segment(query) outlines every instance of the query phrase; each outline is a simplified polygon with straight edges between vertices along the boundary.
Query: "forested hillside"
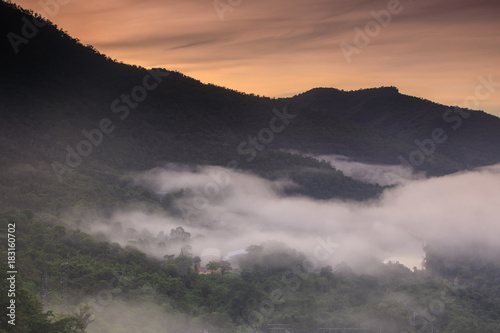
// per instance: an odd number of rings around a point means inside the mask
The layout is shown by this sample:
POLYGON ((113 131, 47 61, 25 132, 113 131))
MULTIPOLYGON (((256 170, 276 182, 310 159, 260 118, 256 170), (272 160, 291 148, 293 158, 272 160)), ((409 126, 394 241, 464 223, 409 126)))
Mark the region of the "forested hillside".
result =
MULTIPOLYGON (((67 191, 89 192, 91 188, 104 187, 111 182, 118 188, 123 183, 116 179, 116 174, 132 170, 145 170, 171 161, 195 165, 227 165, 234 161, 242 168, 271 179, 286 175, 303 186, 299 193, 318 198, 351 198, 359 200, 377 196, 382 189, 344 177, 326 164, 321 165, 308 157, 294 156, 277 149, 294 150, 305 153, 340 154, 368 163, 401 164, 400 155, 408 160, 411 153, 420 148, 412 141, 430 139, 433 127, 442 127, 450 137, 444 144, 438 144, 436 152, 426 157, 423 165, 412 165, 416 170, 439 175, 498 162, 497 130, 500 126, 500 119, 481 112, 473 112, 455 136, 448 130, 453 123, 446 123, 441 119, 446 107, 400 94, 388 88, 351 92, 312 91, 294 98, 277 100, 249 95, 202 83, 178 73, 157 69, 149 72, 145 69, 118 63, 101 54, 91 46, 86 47, 51 24, 46 24, 26 43, 19 43, 17 54, 8 38, 2 39, 2 74, 0 78, 2 102, 0 110, 3 193, 10 192, 6 204, 31 209, 23 202, 16 182, 20 174, 35 177, 29 192, 38 209, 47 206, 36 198, 49 194, 64 202, 68 196, 67 191), (84 156, 76 152, 82 141, 90 142, 89 146, 81 146, 84 156), (102 139, 94 132, 106 124, 102 139), (88 139, 89 133, 96 135, 92 144, 88 139), (144 84, 155 88, 144 89, 144 84)), ((0 27, 3 35, 22 32, 25 17, 32 21, 30 14, 2 1, 2 19, 0 27)), ((80 200, 75 192, 64 205, 80 200)))
MULTIPOLYGON (((88 325, 89 332, 155 332, 165 324, 168 332, 186 332, 206 329, 212 332, 240 332, 265 331, 271 323, 293 328, 294 332, 316 332, 323 327, 360 327, 372 332, 401 332, 428 332, 433 327, 435 331, 450 333, 465 332, 497 332, 500 328, 500 294, 498 290, 499 264, 473 262, 463 264, 460 258, 446 259, 447 264, 456 266, 446 271, 436 261, 444 260, 431 251, 427 254, 425 270, 411 270, 398 263, 380 264, 370 275, 354 273, 347 263, 310 270, 304 263, 305 256, 283 244, 267 244, 249 247, 249 253, 240 257, 237 271, 218 272, 207 275, 197 275, 196 270, 200 258, 187 253, 175 256, 166 256, 161 260, 149 258, 134 247, 121 248, 117 243, 112 244, 76 230, 68 230, 62 225, 48 225, 40 221, 29 211, 2 211, 2 229, 10 222, 17 225, 19 274, 22 278, 18 309, 18 325, 7 332, 76 332, 88 325), (69 308, 73 309, 72 316, 42 314, 40 299, 55 313, 64 312, 69 308), (67 281, 62 286, 60 277, 67 271, 67 281)), ((7 293, 2 283, 3 304, 7 293)), ((6 322, 2 318, 2 329, 8 329, 6 322)))
MULTIPOLYGON (((436 159, 429 159, 422 164, 413 166, 427 171, 431 174, 442 174, 457 170, 498 163, 498 158, 500 151, 495 132, 500 120, 499 118, 481 111, 474 111, 456 106, 449 107, 418 98, 401 94, 396 87, 383 87, 352 92, 348 92, 325 88, 317 88, 286 100, 302 107, 307 107, 329 117, 335 117, 344 121, 353 122, 364 128, 379 130, 391 138, 419 148, 425 153, 429 151, 435 151, 436 159), (446 137, 443 142, 434 142, 434 146, 426 142, 433 137, 433 132, 437 129, 441 129, 446 137), (417 139, 421 144, 415 144, 417 139)), ((388 156, 380 155, 372 158, 381 162, 387 161, 388 156)))

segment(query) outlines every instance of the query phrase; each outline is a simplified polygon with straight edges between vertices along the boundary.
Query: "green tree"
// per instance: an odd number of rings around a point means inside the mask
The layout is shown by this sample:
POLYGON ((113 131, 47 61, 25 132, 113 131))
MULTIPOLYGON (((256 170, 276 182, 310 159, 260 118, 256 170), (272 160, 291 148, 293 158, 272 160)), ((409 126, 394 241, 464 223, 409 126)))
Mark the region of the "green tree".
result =
POLYGON ((220 267, 220 266, 219 262, 211 261, 208 263, 207 263, 206 267, 208 270, 215 271, 219 269, 220 267))
POLYGON ((219 266, 221 271, 222 278, 224 274, 232 269, 231 265, 229 261, 227 261, 223 260, 219 262, 219 266))
POLYGON ((200 266, 201 260, 201 258, 199 256, 195 256, 193 259, 194 269, 195 273, 197 273, 200 266))

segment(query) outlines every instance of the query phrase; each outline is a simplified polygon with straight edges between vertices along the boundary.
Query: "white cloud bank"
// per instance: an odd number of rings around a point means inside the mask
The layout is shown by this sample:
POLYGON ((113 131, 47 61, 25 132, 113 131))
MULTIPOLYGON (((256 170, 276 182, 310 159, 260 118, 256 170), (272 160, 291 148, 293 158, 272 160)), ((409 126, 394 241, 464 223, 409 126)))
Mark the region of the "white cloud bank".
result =
MULTIPOLYGON (((172 165, 163 168, 157 168, 135 176, 138 182, 156 191, 174 191, 187 188, 197 195, 185 196, 177 201, 191 221, 163 214, 137 210, 115 212, 110 221, 120 221, 124 228, 135 228, 136 232, 123 233, 119 236, 110 232, 111 227, 97 222, 93 231, 99 231, 109 234, 110 239, 125 244, 127 239, 140 239, 142 235, 168 235, 171 229, 180 226, 191 233, 193 252, 196 256, 206 249, 219 249, 224 257, 227 252, 272 240, 281 241, 313 258, 321 241, 335 243, 335 247, 327 257, 324 250, 317 264, 324 266, 346 261, 356 269, 362 269, 367 259, 375 258, 381 261, 396 259, 410 267, 418 266, 423 257, 422 241, 436 240, 444 244, 464 247, 474 242, 489 246, 497 252, 500 248, 498 241, 500 208, 500 165, 438 178, 415 180, 403 185, 386 191, 379 200, 363 203, 334 200, 322 201, 304 197, 288 197, 282 194, 281 188, 288 185, 286 181, 272 182, 246 173, 235 173, 221 167, 201 167, 194 169, 172 165)), ((172 250, 150 244, 145 246, 147 252, 160 257, 172 250)))

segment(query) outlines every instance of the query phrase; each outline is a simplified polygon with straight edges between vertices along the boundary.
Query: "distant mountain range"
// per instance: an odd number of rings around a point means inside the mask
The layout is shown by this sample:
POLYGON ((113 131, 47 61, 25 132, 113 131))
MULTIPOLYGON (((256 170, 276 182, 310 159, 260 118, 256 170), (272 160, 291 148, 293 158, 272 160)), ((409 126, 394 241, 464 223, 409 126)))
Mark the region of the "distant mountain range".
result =
POLYGON ((130 200, 126 193, 131 186, 122 175, 129 171, 147 169, 169 162, 193 165, 217 165, 241 168, 269 179, 289 177, 301 186, 297 189, 290 190, 290 194, 308 195, 319 199, 336 198, 361 200, 377 196, 384 188, 347 177, 329 165, 305 156, 288 153, 292 150, 313 155, 339 154, 359 162, 378 164, 408 165, 433 177, 500 162, 500 119, 484 112, 453 108, 402 94, 393 86, 346 92, 330 88, 317 88, 290 98, 274 99, 247 94, 197 81, 180 73, 158 69, 150 70, 120 63, 100 53, 91 46, 85 46, 55 26, 12 4, 0 1, 1 66, 0 75, 0 126, 1 178, 2 206, 17 206, 56 211, 71 205, 77 200, 95 201, 95 193, 105 192, 112 199, 99 201, 98 205, 108 205, 117 200, 130 200))

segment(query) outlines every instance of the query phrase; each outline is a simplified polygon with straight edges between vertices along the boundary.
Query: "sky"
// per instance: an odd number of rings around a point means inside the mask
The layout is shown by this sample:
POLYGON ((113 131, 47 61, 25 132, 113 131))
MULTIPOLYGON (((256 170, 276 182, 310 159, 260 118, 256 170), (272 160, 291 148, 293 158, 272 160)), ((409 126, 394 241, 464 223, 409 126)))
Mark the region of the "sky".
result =
POLYGON ((85 44, 91 44, 101 52, 116 60, 149 68, 160 67, 181 72, 205 83, 211 83, 244 92, 273 97, 292 96, 316 87, 331 87, 347 90, 384 86, 397 86, 402 93, 427 99, 444 104, 479 109, 500 116, 500 67, 498 63, 500 51, 500 2, 496 0, 252 0, 112 0, 105 1, 87 0, 19 0, 13 2, 39 13, 85 44))

